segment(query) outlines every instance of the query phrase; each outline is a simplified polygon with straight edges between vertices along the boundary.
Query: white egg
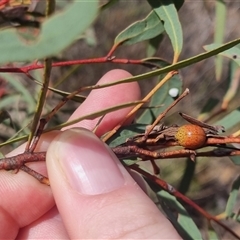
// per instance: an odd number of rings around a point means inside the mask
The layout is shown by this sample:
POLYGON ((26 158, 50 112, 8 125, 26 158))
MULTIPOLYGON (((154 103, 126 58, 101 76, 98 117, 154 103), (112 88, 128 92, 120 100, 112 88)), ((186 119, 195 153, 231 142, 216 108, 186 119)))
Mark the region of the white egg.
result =
POLYGON ((169 93, 170 96, 174 98, 178 96, 179 94, 179 89, 175 88, 171 88, 168 93, 169 93))

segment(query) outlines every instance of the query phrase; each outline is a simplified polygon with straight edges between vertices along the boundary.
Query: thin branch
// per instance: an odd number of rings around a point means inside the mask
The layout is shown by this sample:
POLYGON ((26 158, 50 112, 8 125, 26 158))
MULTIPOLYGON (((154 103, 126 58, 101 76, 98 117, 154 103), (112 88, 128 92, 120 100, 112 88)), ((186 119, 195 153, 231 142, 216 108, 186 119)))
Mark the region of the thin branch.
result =
POLYGON ((192 207, 207 219, 210 221, 213 221, 224 228, 224 229, 230 233, 235 237, 238 239, 240 239, 240 235, 239 237, 236 233, 223 223, 218 220, 215 216, 213 216, 200 207, 190 199, 185 196, 182 194, 169 184, 163 180, 155 176, 150 174, 142 169, 136 164, 132 164, 134 165, 130 165, 129 167, 139 173, 145 177, 158 185, 166 191, 172 195, 186 203, 192 207))

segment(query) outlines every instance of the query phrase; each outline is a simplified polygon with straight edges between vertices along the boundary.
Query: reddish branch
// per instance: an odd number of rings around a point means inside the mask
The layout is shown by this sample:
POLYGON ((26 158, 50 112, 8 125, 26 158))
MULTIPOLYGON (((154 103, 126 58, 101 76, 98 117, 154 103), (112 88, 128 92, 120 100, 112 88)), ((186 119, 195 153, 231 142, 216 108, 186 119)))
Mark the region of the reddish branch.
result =
POLYGON ((15 170, 17 174, 17 172, 21 169, 21 170, 26 172, 37 179, 40 182, 49 185, 49 181, 48 178, 47 178, 35 171, 25 165, 27 163, 32 162, 45 161, 46 157, 46 152, 36 152, 32 153, 28 152, 24 152, 24 153, 14 156, 0 159, 0 170, 4 169, 5 170, 15 170))
MULTIPOLYGON (((209 151, 203 152, 195 152, 197 151, 182 148, 182 149, 171 151, 161 151, 163 152, 152 151, 148 149, 141 148, 136 145, 132 145, 124 146, 120 145, 112 148, 112 150, 118 158, 122 159, 132 157, 139 157, 143 159, 143 161, 148 160, 158 159, 175 158, 191 157, 191 155, 205 157, 210 157, 208 156, 214 157, 233 156, 240 155, 240 149, 227 149, 219 147, 209 151)), ((24 167, 26 163, 42 161, 45 161, 46 156, 46 152, 24 152, 24 153, 14 156, 0 159, 0 170, 4 169, 5 170, 17 170, 21 169, 30 174, 42 183, 46 183, 46 178, 41 175, 37 173, 31 173, 30 170, 24 167)), ((227 138, 223 138, 228 142, 234 143, 240 143, 240 138, 227 138)))
MULTIPOLYGON (((145 62, 141 61, 143 60, 138 60, 124 59, 116 58, 113 56, 109 57, 104 57, 88 59, 76 60, 65 61, 53 63, 52 66, 53 67, 58 67, 76 65, 88 64, 101 63, 108 63, 129 64, 134 64, 143 65, 149 67, 156 67, 156 65, 151 63, 145 62)), ((36 62, 33 62, 35 63, 26 66, 20 67, 4 67, 0 68, 0 72, 5 72, 24 73, 26 74, 33 70, 40 69, 44 68, 44 65, 36 62)))
POLYGON ((227 226, 221 222, 214 216, 210 215, 210 214, 200 207, 190 199, 185 196, 182 194, 169 184, 163 180, 153 175, 152 175, 140 168, 139 167, 137 164, 133 164, 133 165, 128 166, 145 177, 158 185, 163 189, 169 193, 174 196, 178 199, 186 203, 191 206, 202 215, 207 219, 210 221, 214 221, 215 222, 219 225, 223 227, 224 229, 230 233, 235 237, 238 239, 240 239, 240 237, 233 231, 227 226))
MULTIPOLYGON (((166 144, 166 145, 157 146, 158 148, 164 150, 160 152, 158 151, 153 151, 148 149, 148 145, 140 147, 136 145, 122 145, 115 147, 112 148, 113 152, 120 158, 125 158, 133 156, 136 157, 144 157, 144 158, 148 157, 151 159, 157 159, 176 158, 190 157, 192 154, 196 156, 209 157, 209 156, 214 157, 233 156, 240 155, 240 149, 234 148, 233 149, 229 148, 225 148, 224 146, 215 148, 215 149, 208 151, 198 152, 194 150, 184 149, 184 148, 176 150, 169 151, 165 151, 167 147, 172 146, 176 146, 179 144, 177 143, 172 141, 167 143, 166 144)), ((209 140, 205 146, 211 146, 219 144, 230 143, 240 143, 240 138, 229 137, 227 137, 223 139, 218 139, 214 138, 209 140)))
POLYGON ((27 152, 14 156, 0 159, 0 171, 1 169, 10 170, 19 170, 21 166, 22 166, 25 164, 30 162, 45 161, 46 153, 47 152, 38 152, 30 153, 27 152))

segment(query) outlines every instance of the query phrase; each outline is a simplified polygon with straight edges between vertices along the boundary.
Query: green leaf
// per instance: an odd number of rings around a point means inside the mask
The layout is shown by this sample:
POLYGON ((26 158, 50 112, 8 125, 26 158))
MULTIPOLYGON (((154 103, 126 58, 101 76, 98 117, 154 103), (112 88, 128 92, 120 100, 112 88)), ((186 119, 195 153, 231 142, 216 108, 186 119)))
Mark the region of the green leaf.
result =
POLYGON ((211 112, 217 105, 219 103, 219 99, 211 97, 210 97, 204 106, 201 111, 201 113, 198 117, 199 120, 207 118, 211 112))
POLYGON ((11 117, 9 113, 7 113, 9 112, 5 110, 1 110, 0 113, 0 123, 1 123, 5 120, 9 119, 10 121, 10 125, 13 129, 14 127, 14 125, 11 117))
POLYGON ((166 206, 162 205, 163 209, 167 215, 174 226, 180 234, 183 239, 198 239, 198 240, 202 239, 201 233, 192 219, 189 215, 185 208, 182 205, 176 198, 165 191, 159 191, 157 194, 160 199, 160 201, 165 201, 163 202, 167 205, 166 206), (169 208, 174 209, 177 211, 178 215, 177 220, 176 219, 172 212, 172 211, 169 210, 169 208))
POLYGON ((173 62, 177 62, 177 60, 182 50, 183 44, 183 36, 181 24, 179 20, 176 8, 172 0, 148 0, 149 3, 162 21, 164 22, 164 28, 170 39, 174 50, 174 58, 173 62))
POLYGON ((0 43, 1 41, 0 50, 0 62, 1 64, 9 62, 24 61, 31 61, 37 59, 41 59, 45 57, 50 56, 56 55, 63 50, 68 46, 91 24, 95 17, 97 13, 98 7, 98 1, 79 1, 75 0, 75 1, 62 11, 53 15, 43 22, 41 32, 38 37, 37 41, 31 43, 31 44, 21 41, 16 30, 17 29, 7 29, 0 32, 0 43))
POLYGON ((115 147, 124 143, 125 143, 128 138, 132 138, 134 136, 139 134, 143 134, 145 131, 147 125, 145 124, 130 124, 132 125, 122 127, 109 139, 108 139, 106 143, 111 147, 115 147))
MULTIPOLYGON (((223 0, 217 0, 216 3, 216 11, 215 26, 214 39, 214 43, 221 44, 223 43, 225 30, 226 11, 226 6, 223 0)), ((215 59, 215 72, 217 81, 219 81, 220 80, 223 66, 223 60, 222 56, 218 55, 217 55, 215 59)))
POLYGON ((208 236, 207 240, 208 239, 215 240, 219 240, 219 238, 216 232, 212 226, 211 227, 211 222, 208 230, 207 232, 208 236))
POLYGON ((189 189, 191 184, 194 177, 195 170, 196 166, 196 163, 189 158, 188 157, 185 161, 186 166, 184 172, 184 173, 181 178, 181 180, 179 184, 178 191, 182 193, 182 194, 186 194, 187 193, 189 189))
MULTIPOLYGON (((219 54, 229 58, 232 60, 234 60, 238 65, 239 67, 240 65, 240 46, 238 45, 239 46, 235 46, 227 50, 220 53, 219 54)), ((220 47, 224 45, 220 44, 213 43, 213 44, 203 46, 205 47, 203 48, 207 51, 212 51, 212 50, 220 47)))
POLYGON ((0 104, 0 109, 2 109, 8 106, 12 105, 20 100, 20 95, 18 94, 11 94, 6 96, 5 96, 1 99, 0 104))
POLYGON ((157 36, 156 37, 149 40, 147 48, 147 56, 149 57, 153 56, 156 52, 160 44, 163 39, 164 35, 162 34, 161 34, 157 36))
POLYGON ((239 77, 240 69, 236 62, 235 61, 231 61, 230 63, 229 70, 228 87, 227 86, 226 92, 223 98, 222 103, 222 109, 227 109, 230 101, 235 97, 238 92, 239 86, 240 80, 239 82, 239 77))
POLYGON ((21 94, 21 95, 24 100, 28 105, 28 107, 27 108, 29 113, 33 112, 35 108, 35 103, 34 96, 31 95, 30 91, 24 86, 16 75, 12 74, 5 74, 1 73, 0 76, 1 77, 7 81, 13 87, 14 87, 17 92, 21 94))
POLYGON ((153 10, 146 18, 140 21, 138 21, 134 23, 120 33, 119 34, 115 39, 114 44, 117 45, 121 44, 125 44, 129 45, 132 44, 146 40, 153 38, 164 32, 164 28, 163 25, 157 15, 153 10))
POLYGON ((231 160, 235 165, 240 165, 240 156, 233 156, 229 157, 231 160))
MULTIPOLYGON (((164 34, 162 34, 164 33, 160 34, 154 38, 150 39, 147 47, 147 56, 149 57, 153 56, 156 52, 162 40, 163 40, 164 34)), ((176 8, 178 11, 181 8, 184 2, 184 0, 175 0, 173 1, 176 8)))
MULTIPOLYGON (((233 111, 223 118, 215 123, 216 125, 220 125, 225 127, 226 131, 227 130, 237 125, 238 126, 239 126, 240 112, 240 106, 239 108, 233 111)), ((239 165, 240 165, 240 156, 231 156, 233 157, 229 157, 234 164, 239 165)))
MULTIPOLYGON (((65 97, 69 95, 70 93, 71 92, 66 92, 55 88, 49 87, 48 88, 49 90, 60 95, 61 96, 65 97)), ((72 98, 71 99, 71 100, 76 102, 83 103, 85 101, 86 97, 82 95, 76 94, 78 95, 76 95, 72 98)))
MULTIPOLYGON (((69 72, 67 72, 67 74, 62 76, 60 80, 57 81, 57 83, 55 83, 54 87, 49 87, 48 85, 48 90, 53 92, 61 96, 65 97, 69 95, 71 93, 61 90, 57 89, 56 87, 69 77, 76 68, 77 70, 79 66, 77 65, 71 67, 69 72)), ((34 71, 32 74, 34 78, 34 82, 39 85, 42 86, 43 86, 43 83, 36 79, 41 79, 42 77, 42 70, 40 71, 34 71)), ((72 102, 73 101, 81 103, 86 99, 86 96, 85 96, 78 94, 71 98, 72 102)))
POLYGON ((49 131, 62 129, 63 128, 74 124, 86 119, 95 119, 99 117, 101 117, 107 114, 108 113, 119 110, 120 109, 127 108, 125 107, 135 106, 141 103, 144 103, 141 101, 133 101, 131 102, 125 103, 117 105, 107 108, 91 113, 80 117, 67 122, 59 125, 50 129, 49 129, 45 132, 49 131))
POLYGON ((150 72, 142 74, 119 80, 114 82, 98 85, 92 86, 88 86, 88 88, 84 88, 87 90, 98 89, 124 83, 133 82, 142 80, 146 80, 146 78, 148 78, 159 75, 160 74, 167 73, 173 70, 177 70, 191 65, 193 64, 201 61, 215 55, 240 43, 240 38, 239 38, 225 44, 220 47, 209 52, 202 53, 193 57, 178 62, 178 63, 170 65, 160 69, 154 70, 150 72))
POLYGON ((110 7, 119 1, 120 0, 109 0, 109 1, 103 4, 103 6, 102 4, 100 8, 101 10, 102 11, 109 8, 110 7))
POLYGON ((232 217, 233 213, 233 211, 234 207, 237 202, 238 192, 239 194, 240 182, 240 176, 238 176, 238 177, 233 183, 231 191, 226 205, 225 212, 228 217, 232 217))
POLYGON ((215 123, 215 125, 219 125, 224 126, 226 130, 228 130, 236 125, 239 125, 240 113, 240 107, 230 113, 220 120, 215 123))
MULTIPOLYGON (((156 108, 152 108, 147 109, 140 115, 136 121, 137 123, 146 124, 152 124, 159 114, 163 112, 174 100, 172 96, 170 95, 171 91, 171 90, 175 89, 180 95, 182 92, 182 82, 179 75, 177 74, 176 74, 157 91, 151 99, 149 106, 154 107, 156 108), (159 106, 157 108, 154 106, 159 106)), ((167 62, 160 59, 146 59, 145 58, 146 62, 150 62, 155 64, 161 68, 170 65, 167 62)), ((162 74, 159 77, 160 82, 166 74, 162 74)))

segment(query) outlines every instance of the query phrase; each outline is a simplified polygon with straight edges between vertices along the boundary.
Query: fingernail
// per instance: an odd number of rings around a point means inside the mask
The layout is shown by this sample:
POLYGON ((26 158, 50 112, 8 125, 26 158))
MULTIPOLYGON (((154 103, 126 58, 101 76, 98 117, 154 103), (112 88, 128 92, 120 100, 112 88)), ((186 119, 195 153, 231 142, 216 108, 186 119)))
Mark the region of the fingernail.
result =
POLYGON ((66 179, 71 187, 82 194, 89 195, 95 195, 110 192, 116 190, 124 185, 124 178, 119 168, 115 157, 104 143, 88 130, 79 128, 80 129, 74 129, 68 130, 61 134, 56 140, 56 155, 66 179))

